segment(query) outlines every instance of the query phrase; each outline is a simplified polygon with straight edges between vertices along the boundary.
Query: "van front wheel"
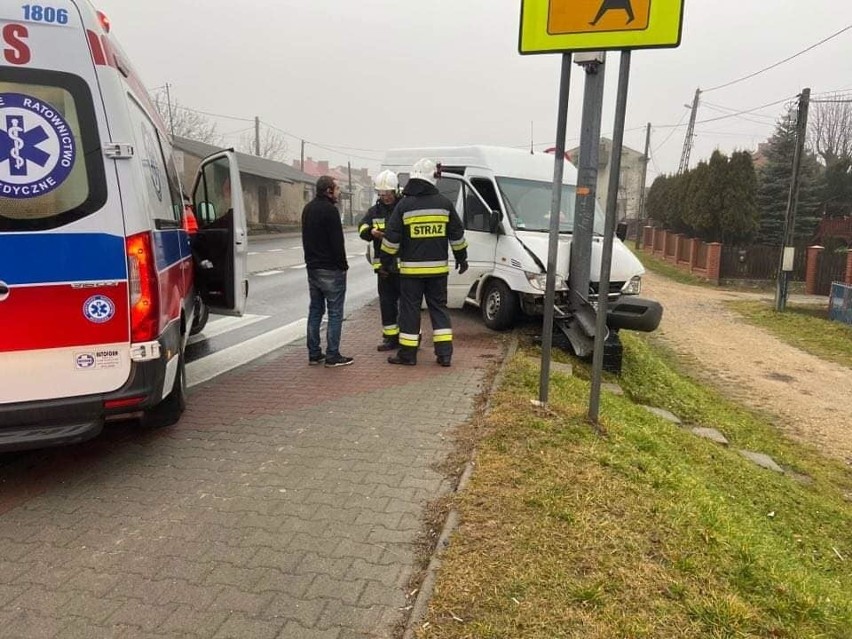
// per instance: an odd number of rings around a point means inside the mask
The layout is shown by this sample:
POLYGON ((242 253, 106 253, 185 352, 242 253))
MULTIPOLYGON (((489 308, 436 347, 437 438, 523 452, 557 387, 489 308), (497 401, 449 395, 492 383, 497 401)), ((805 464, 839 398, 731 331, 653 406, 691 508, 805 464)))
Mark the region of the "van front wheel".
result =
POLYGON ((481 303, 481 311, 483 320, 487 327, 493 330, 505 330, 512 327, 516 318, 518 307, 518 300, 516 294, 501 280, 493 279, 486 284, 481 303))
POLYGON ((185 356, 182 350, 178 356, 177 371, 172 389, 168 396, 144 414, 142 421, 145 428, 160 428, 170 426, 178 422, 186 407, 187 388, 186 383, 185 356))

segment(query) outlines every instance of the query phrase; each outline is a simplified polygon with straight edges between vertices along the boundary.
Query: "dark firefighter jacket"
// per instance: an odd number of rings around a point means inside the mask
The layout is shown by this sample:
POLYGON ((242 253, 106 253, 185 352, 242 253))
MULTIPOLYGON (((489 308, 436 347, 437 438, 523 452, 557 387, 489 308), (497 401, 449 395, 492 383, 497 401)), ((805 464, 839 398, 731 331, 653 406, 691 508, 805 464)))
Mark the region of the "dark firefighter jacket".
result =
POLYGON ((381 247, 381 264, 390 270, 394 258, 398 258, 399 272, 402 277, 431 277, 449 274, 448 245, 452 248, 457 262, 467 261, 467 243, 464 237, 464 227, 454 205, 431 184, 423 180, 414 179, 409 181, 403 193, 404 197, 397 205, 385 229, 385 234, 381 247))
POLYGON ((384 232, 386 225, 392 214, 398 200, 395 200, 394 204, 390 205, 385 205, 382 201, 377 201, 367 212, 360 222, 358 227, 360 236, 364 241, 373 242, 372 261, 374 271, 378 271, 381 266, 380 255, 382 240, 373 237, 371 231, 374 229, 384 232))

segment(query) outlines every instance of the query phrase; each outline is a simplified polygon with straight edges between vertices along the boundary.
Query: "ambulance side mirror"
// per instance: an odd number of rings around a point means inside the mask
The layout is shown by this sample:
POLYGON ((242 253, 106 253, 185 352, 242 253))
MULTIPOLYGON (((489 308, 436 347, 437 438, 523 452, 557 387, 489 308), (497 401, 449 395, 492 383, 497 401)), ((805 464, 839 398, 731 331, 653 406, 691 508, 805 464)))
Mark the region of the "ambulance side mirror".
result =
POLYGON ((616 229, 616 237, 623 242, 627 240, 628 225, 625 223, 618 223, 616 229))
POLYGON ((498 210, 492 210, 490 216, 490 232, 495 234, 498 230, 499 226, 502 221, 502 212, 498 210))

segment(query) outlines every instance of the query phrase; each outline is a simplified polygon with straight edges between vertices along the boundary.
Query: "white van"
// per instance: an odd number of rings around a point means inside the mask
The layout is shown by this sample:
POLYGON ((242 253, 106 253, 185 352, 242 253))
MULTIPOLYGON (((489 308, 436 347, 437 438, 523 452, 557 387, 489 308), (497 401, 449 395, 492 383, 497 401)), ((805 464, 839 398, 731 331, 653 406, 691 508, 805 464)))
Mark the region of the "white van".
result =
MULTIPOLYGON (((520 311, 533 315, 543 314, 554 165, 553 155, 499 147, 471 146, 390 150, 381 167, 398 172, 401 184, 407 183, 409 168, 420 158, 429 158, 443 165, 437 188, 454 202, 464 222, 468 249, 469 270, 462 275, 452 270, 448 282, 448 306, 455 309, 467 304, 479 307, 485 324, 496 331, 511 327, 520 311)), ((608 314, 610 328, 654 331, 662 317, 658 303, 638 298, 645 268, 617 237, 614 243, 609 297, 613 303, 608 314), (617 303, 623 296, 630 296, 629 303, 617 303)), ((565 164, 556 283, 558 307, 565 308, 568 300, 567 284, 576 192, 577 171, 570 163, 565 164)), ((599 207, 595 217, 589 299, 597 299, 603 241, 604 217, 599 207)))
POLYGON ((193 193, 199 228, 191 241, 170 140, 141 80, 112 36, 108 19, 86 0, 53 0, 43 5, 0 0, 0 451, 80 441, 98 434, 106 420, 133 415, 154 426, 175 423, 184 409, 186 387, 184 350, 200 298, 216 313, 242 314, 246 299, 246 226, 239 172, 233 152, 225 151, 203 161, 193 193))

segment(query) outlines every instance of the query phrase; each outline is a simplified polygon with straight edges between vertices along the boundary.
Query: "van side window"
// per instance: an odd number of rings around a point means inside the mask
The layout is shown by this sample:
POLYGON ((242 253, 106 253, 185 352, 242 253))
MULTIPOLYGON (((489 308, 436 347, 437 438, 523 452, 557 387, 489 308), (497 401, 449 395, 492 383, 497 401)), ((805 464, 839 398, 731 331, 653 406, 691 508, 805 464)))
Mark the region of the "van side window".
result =
POLYGON ((182 221, 183 213, 183 194, 173 156, 172 154, 166 155, 166 149, 163 144, 162 136, 158 135, 161 153, 164 160, 169 191, 175 220, 182 221))
POLYGON ((176 227, 180 219, 180 209, 176 212, 172 202, 171 187, 157 129, 145 111, 131 94, 127 94, 131 120, 136 142, 136 148, 142 171, 143 189, 149 216, 156 221, 164 221, 176 227))
POLYGON ((230 172, 230 164, 226 158, 221 158, 203 165, 201 176, 201 180, 195 193, 195 211, 198 222, 201 227, 207 226, 220 219, 232 211, 230 172))
POLYGON ((458 199, 460 190, 461 182, 454 180, 439 178, 437 181, 436 187, 440 193, 449 199, 453 204, 453 205, 458 207, 458 199))
POLYGON ((478 177, 473 177, 470 181, 483 199, 487 203, 491 210, 498 211, 500 210, 500 201, 494 184, 491 179, 478 177))
POLYGON ((481 201, 475 192, 471 190, 466 184, 464 187, 464 207, 463 218, 466 230, 490 233, 490 212, 481 201))

